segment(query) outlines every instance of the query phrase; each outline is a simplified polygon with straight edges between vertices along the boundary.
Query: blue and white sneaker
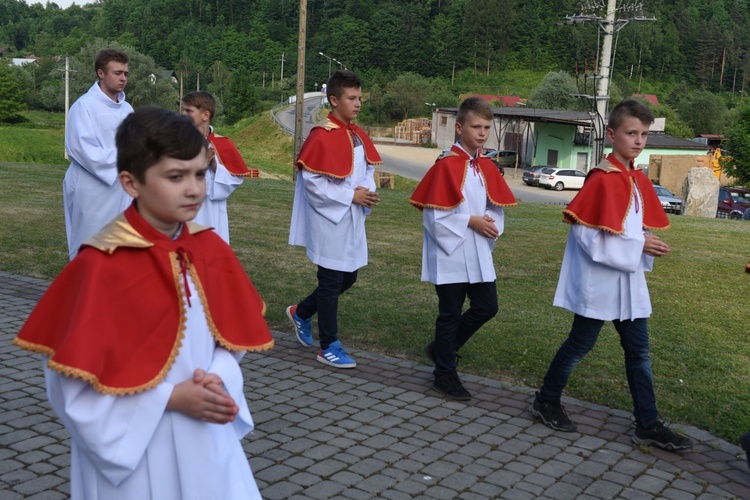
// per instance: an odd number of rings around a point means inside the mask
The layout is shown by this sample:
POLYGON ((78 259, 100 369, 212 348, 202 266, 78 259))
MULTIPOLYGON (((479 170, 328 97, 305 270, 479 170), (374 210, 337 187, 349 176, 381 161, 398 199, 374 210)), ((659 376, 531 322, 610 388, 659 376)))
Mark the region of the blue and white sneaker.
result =
POLYGON ((297 305, 287 307, 286 313, 292 324, 298 341, 304 346, 309 347, 313 345, 312 328, 311 330, 312 317, 305 320, 298 317, 296 313, 297 305))
POLYGON ((349 357, 339 341, 335 341, 329 345, 328 349, 324 350, 320 349, 316 359, 325 364, 338 368, 352 368, 356 367, 356 362, 350 357, 349 357))

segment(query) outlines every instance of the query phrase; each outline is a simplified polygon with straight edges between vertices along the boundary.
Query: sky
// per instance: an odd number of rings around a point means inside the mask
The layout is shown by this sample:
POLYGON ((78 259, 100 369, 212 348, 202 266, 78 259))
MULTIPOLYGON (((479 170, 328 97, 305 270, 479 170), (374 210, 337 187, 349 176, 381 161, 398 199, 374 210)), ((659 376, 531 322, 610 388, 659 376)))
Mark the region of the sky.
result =
MULTIPOLYGON (((89 4, 94 2, 94 0, 50 0, 55 3, 60 7, 64 9, 68 7, 73 3, 76 3, 76 5, 81 6, 85 4, 89 4)), ((40 3, 43 5, 47 5, 47 0, 24 0, 24 2, 30 5, 36 3, 40 3)))

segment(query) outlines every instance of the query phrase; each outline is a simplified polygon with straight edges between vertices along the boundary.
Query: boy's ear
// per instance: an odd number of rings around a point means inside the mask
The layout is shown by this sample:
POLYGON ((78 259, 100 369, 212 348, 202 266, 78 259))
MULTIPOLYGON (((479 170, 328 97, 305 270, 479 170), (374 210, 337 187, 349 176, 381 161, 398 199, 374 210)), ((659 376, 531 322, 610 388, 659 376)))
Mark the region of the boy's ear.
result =
POLYGON ((614 143, 614 130, 611 128, 607 128, 605 132, 606 137, 608 138, 611 143, 614 143))
POLYGON ((462 125, 460 122, 456 121, 455 124, 455 133, 460 136, 462 133, 462 125))
POLYGON ((329 95, 329 103, 333 109, 334 108, 338 105, 338 98, 335 96, 331 95, 330 97, 329 95))
POLYGON ((134 175, 131 172, 121 171, 118 176, 119 181, 125 192, 129 195, 134 198, 138 198, 139 193, 138 190, 138 186, 140 185, 134 175))

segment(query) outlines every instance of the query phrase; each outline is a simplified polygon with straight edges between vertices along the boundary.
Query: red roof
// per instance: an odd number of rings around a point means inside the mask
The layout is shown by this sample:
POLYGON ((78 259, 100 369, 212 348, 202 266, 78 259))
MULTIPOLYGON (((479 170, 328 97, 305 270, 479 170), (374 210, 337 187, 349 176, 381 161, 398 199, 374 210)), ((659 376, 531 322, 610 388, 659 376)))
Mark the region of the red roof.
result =
POLYGON ((476 97, 481 98, 489 102, 501 102, 504 107, 513 107, 522 100, 517 96, 488 95, 476 94, 471 97, 476 97))
POLYGON ((633 94, 632 97, 641 97, 646 99, 654 105, 658 105, 659 104, 657 96, 653 94, 633 94))

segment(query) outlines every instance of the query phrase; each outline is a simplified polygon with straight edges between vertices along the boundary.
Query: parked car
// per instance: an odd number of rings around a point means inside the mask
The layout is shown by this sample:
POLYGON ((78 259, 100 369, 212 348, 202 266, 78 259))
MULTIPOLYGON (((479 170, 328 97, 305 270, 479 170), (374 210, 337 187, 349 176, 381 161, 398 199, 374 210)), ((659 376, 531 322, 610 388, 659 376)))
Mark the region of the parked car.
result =
POLYGON ((682 199, 677 197, 666 188, 659 185, 655 185, 653 186, 666 213, 681 214, 682 210, 682 199))
POLYGON ((549 172, 543 172, 539 180, 539 186, 545 187, 547 189, 554 188, 557 192, 567 188, 570 189, 578 189, 582 188, 584 181, 586 177, 586 173, 576 169, 566 169, 556 168, 549 172))
POLYGON ((717 218, 742 219, 746 211, 750 206, 750 191, 743 188, 727 187, 720 187, 719 191, 717 211, 717 218))
MULTIPOLYGON (((501 156, 497 153, 504 153, 504 151, 497 152, 498 150, 487 148, 483 148, 482 154, 489 157, 498 168, 500 174, 504 176, 504 164, 500 163, 501 156)), ((442 150, 438 157, 437 156, 436 161, 442 159, 447 153, 451 151, 451 147, 442 150)), ((513 154, 515 155, 514 151, 513 154)), ((514 157, 515 162, 515 156, 514 157)))
POLYGON ((517 152, 513 150, 502 150, 497 153, 495 163, 501 166, 515 166, 517 157, 517 152))
POLYGON ((546 171, 550 171, 546 173, 554 172, 555 167, 545 166, 536 166, 529 169, 525 169, 522 175, 522 179, 524 183, 530 186, 538 186, 540 177, 546 171))

